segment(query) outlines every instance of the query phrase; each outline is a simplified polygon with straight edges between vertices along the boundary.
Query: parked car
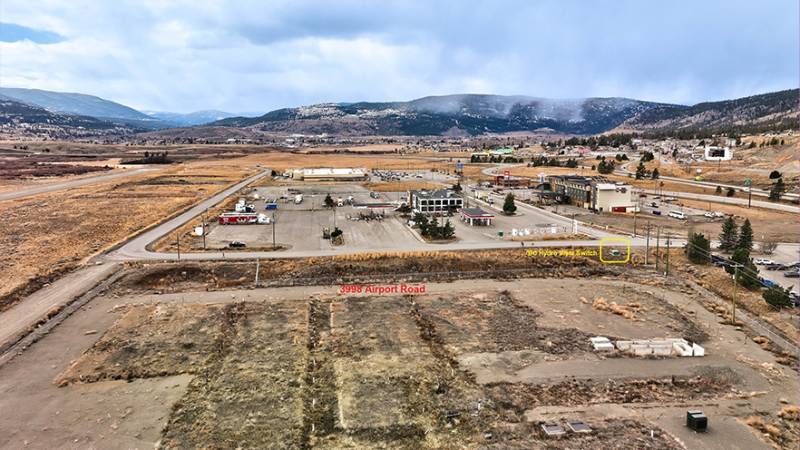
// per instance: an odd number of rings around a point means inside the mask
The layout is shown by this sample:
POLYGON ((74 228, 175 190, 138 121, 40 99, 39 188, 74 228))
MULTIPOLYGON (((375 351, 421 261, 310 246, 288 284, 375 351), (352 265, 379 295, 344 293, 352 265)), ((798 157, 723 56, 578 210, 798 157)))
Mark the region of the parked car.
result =
POLYGON ((711 257, 711 261, 714 266, 721 267, 726 267, 728 264, 725 258, 717 255, 712 254, 711 257))
POLYGON ((782 269, 780 268, 784 265, 776 263, 772 263, 765 266, 765 269, 768 270, 772 271, 777 270, 785 270, 787 269, 782 269))
POLYGON ((784 273, 783 275, 788 278, 800 278, 800 270, 794 270, 785 272, 784 273))
POLYGON ((754 264, 759 265, 763 265, 776 264, 775 262, 769 259, 759 258, 757 258, 753 260, 754 264))
POLYGON ((712 212, 706 212, 705 214, 704 212, 704 217, 714 219, 712 218, 716 218, 716 215, 712 212))
POLYGON ((246 244, 244 242, 238 241, 233 241, 229 243, 229 247, 232 248, 242 248, 246 247, 246 244))
POLYGON ((770 280, 761 278, 760 281, 763 287, 769 288, 771 287, 778 286, 778 284, 770 280))
POLYGON ((660 216, 662 214, 660 210, 654 210, 653 209, 652 214, 660 216))

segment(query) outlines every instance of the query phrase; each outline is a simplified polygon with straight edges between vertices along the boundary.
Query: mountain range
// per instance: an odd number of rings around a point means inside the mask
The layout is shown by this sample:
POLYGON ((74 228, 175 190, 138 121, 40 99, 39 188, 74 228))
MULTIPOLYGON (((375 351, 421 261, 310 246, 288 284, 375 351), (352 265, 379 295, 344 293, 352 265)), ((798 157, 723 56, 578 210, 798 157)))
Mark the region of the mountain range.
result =
POLYGON ((206 124, 235 116, 235 114, 216 110, 205 110, 188 113, 180 113, 166 112, 148 111, 144 112, 149 116, 162 122, 173 126, 182 127, 201 125, 206 124))
POLYGON ((210 110, 186 114, 162 112, 143 113, 127 106, 90 95, 15 88, 0 88, 0 120, 7 124, 46 123, 51 126, 80 127, 86 129, 118 130, 125 133, 151 131, 150 135, 200 137, 205 135, 238 137, 269 134, 392 135, 425 135, 464 136, 490 133, 537 132, 584 135, 612 132, 672 133, 695 130, 716 131, 760 131, 798 127, 800 90, 794 89, 717 102, 706 102, 690 106, 652 102, 626 98, 551 99, 538 97, 465 94, 425 97, 411 101, 389 102, 327 103, 275 110, 257 117, 234 117, 229 113, 210 110))
MULTIPOLYGON (((212 110, 187 113, 157 112, 142 112, 127 106, 95 96, 77 93, 65 93, 35 89, 13 88, 0 87, 0 96, 57 114, 66 115, 86 116, 136 130, 148 130, 201 125, 233 116, 235 114, 212 110)), ((41 114, 37 113, 36 117, 41 118, 41 114)))

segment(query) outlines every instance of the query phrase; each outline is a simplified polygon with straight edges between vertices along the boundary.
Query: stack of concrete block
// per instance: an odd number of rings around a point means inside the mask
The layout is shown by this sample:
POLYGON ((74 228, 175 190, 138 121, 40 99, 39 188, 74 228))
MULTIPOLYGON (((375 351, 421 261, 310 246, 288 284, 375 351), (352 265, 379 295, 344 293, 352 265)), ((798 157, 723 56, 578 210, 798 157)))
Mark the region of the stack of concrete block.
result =
POLYGON ((681 340, 673 343, 673 348, 676 354, 683 357, 689 357, 693 354, 692 350, 692 346, 688 344, 685 340, 681 340))
POLYGON ((591 342, 595 351, 614 351, 614 346, 607 337, 598 336, 590 338, 590 342, 591 342))
POLYGON ((696 344, 689 344, 685 339, 677 338, 669 338, 665 339, 635 340, 616 341, 616 348, 621 351, 632 353, 638 356, 646 356, 650 355, 661 356, 670 356, 674 355, 681 356, 704 356, 704 349, 700 346, 696 344))

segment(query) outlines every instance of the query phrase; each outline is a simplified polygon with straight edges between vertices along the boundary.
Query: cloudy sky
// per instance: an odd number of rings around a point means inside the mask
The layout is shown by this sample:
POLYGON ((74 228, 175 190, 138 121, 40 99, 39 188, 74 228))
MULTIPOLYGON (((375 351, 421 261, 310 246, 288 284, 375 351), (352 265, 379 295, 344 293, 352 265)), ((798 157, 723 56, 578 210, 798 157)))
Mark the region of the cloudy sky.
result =
POLYGON ((25 87, 94 94, 141 109, 186 112, 203 109, 218 109, 235 112, 265 112, 276 108, 322 102, 407 100, 428 95, 459 93, 519 94, 548 97, 620 96, 666 102, 686 103, 731 98, 796 87, 800 78, 799 19, 798 0, 672 0, 668 1, 492 0, 374 0, 352 1, 258 0, 254 1, 160 0, 2 0, 0 8, 0 86, 25 87))

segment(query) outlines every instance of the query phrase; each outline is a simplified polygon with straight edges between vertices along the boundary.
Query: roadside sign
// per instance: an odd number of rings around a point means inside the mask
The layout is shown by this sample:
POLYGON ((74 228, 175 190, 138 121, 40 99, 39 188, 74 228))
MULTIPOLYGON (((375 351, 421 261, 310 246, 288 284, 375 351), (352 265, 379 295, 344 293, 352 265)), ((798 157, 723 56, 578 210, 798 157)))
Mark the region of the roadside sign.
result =
POLYGON ((744 185, 746 186, 750 186, 752 184, 752 180, 748 178, 746 180, 745 178, 744 185))

